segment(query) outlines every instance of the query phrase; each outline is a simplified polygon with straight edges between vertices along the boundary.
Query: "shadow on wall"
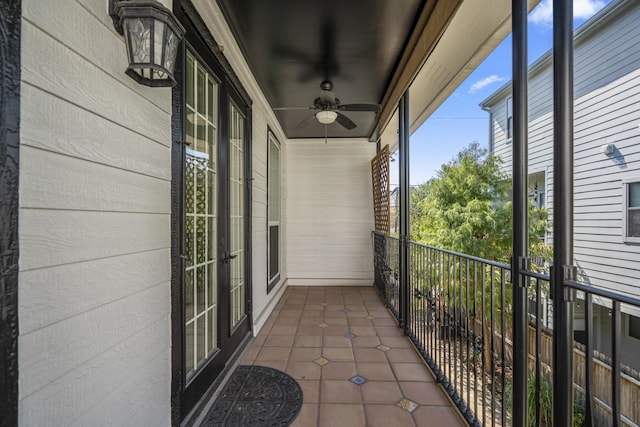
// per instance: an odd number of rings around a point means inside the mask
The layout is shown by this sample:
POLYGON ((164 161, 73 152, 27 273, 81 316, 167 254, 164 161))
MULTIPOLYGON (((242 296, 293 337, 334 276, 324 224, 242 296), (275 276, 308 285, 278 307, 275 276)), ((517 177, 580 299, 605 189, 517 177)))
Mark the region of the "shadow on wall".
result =
POLYGON ((612 160, 614 164, 615 164, 621 169, 627 169, 627 164, 624 156, 620 150, 617 147, 613 146, 612 149, 611 153, 607 153, 607 157, 612 160))

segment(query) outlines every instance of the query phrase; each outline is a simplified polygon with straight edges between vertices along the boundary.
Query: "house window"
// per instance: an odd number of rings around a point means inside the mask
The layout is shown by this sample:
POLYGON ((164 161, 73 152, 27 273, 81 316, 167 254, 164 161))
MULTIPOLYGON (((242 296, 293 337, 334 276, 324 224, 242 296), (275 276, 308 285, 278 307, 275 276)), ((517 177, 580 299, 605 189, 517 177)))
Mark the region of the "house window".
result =
POLYGON ((640 182, 623 182, 624 206, 624 221, 623 228, 624 232, 623 236, 625 241, 630 242, 636 242, 640 243, 640 182))
POLYGON ((268 243, 268 291, 270 291, 280 279, 280 225, 281 211, 280 206, 281 192, 280 169, 280 144, 271 131, 268 134, 268 231, 267 235, 268 243))
POLYGON ((636 339, 640 340, 640 317, 629 315, 629 329, 628 327, 629 336, 636 339))
POLYGON ((508 140, 512 139, 513 137, 513 114, 512 97, 509 97, 506 102, 506 136, 508 140))

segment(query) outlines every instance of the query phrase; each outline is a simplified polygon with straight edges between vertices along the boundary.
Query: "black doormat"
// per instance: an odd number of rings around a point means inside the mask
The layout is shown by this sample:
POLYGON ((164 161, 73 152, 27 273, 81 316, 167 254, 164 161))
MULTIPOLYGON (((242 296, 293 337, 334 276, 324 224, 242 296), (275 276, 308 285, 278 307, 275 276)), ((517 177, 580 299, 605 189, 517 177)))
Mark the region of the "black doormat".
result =
POLYGON ((303 402, 303 395, 299 384, 287 374, 272 368, 259 366, 239 366, 233 374, 208 413, 202 426, 266 426, 289 426, 299 413, 303 402))

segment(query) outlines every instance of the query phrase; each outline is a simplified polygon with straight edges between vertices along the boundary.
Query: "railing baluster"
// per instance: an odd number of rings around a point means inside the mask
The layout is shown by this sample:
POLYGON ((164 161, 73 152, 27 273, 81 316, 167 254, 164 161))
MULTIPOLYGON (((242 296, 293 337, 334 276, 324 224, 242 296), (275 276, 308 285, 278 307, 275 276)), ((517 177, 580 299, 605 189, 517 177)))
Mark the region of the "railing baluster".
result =
POLYGON ((451 387, 452 372, 451 355, 451 333, 450 328, 451 316, 449 307, 451 303, 451 272, 452 274, 451 265, 451 261, 452 255, 448 253, 447 258, 447 264, 446 299, 447 305, 446 303, 445 316, 446 320, 445 323, 445 340, 447 364, 448 377, 449 381, 448 387, 451 387))
POLYGON ((540 317, 541 317, 541 285, 539 279, 536 279, 536 320, 535 324, 536 326, 535 330, 536 348, 535 373, 535 405, 536 425, 541 425, 541 401, 540 403, 541 395, 541 368, 542 348, 541 350, 542 343, 540 317))
POLYGON ((593 297, 591 293, 586 293, 585 298, 585 327, 586 343, 585 386, 586 391, 585 404, 585 427, 593 427, 593 419, 594 415, 592 409, 594 404, 593 383, 593 358, 594 346, 592 334, 595 332, 593 326, 593 297))
POLYGON ((455 327, 456 327, 458 319, 457 314, 458 309, 457 304, 458 284, 459 276, 457 267, 459 258, 455 255, 452 268, 453 272, 452 290, 453 292, 453 318, 449 326, 450 335, 449 339, 453 346, 453 351, 450 352, 453 357, 453 375, 449 377, 455 387, 457 387, 458 379, 458 364, 456 358, 458 347, 455 327))
POLYGON ((613 418, 613 427, 617 427, 621 426, 620 401, 620 381, 621 371, 620 366, 621 344, 621 307, 620 302, 613 300, 612 327, 612 401, 611 405, 613 418))
POLYGON ((481 400, 482 407, 483 419, 482 426, 486 425, 486 414, 487 410, 485 401, 486 399, 486 391, 487 387, 486 382, 486 378, 487 374, 486 369, 487 362, 486 357, 486 348, 489 344, 489 337, 486 336, 486 330, 485 325, 487 320, 486 318, 487 314, 486 309, 486 270, 483 265, 482 272, 482 304, 481 308, 482 312, 481 332, 483 337, 482 342, 482 355, 481 359, 482 363, 482 402, 481 400))
POLYGON ((478 415, 478 394, 477 392, 479 383, 477 376, 477 364, 478 352, 476 346, 476 342, 477 310, 477 282, 478 278, 477 271, 477 263, 473 261, 474 270, 473 291, 473 329, 472 327, 473 335, 473 343, 474 365, 474 383, 476 391, 474 394, 474 413, 478 415))
POLYGON ((466 269, 465 273, 466 281, 465 279, 466 287, 465 286, 466 293, 465 310, 466 314, 465 331, 466 355, 466 364, 467 390, 467 396, 466 401, 469 408, 471 407, 470 388, 470 357, 469 353, 470 339, 470 331, 469 327, 470 309, 471 308, 469 298, 469 282, 470 278, 469 273, 469 259, 466 259, 466 269))
POLYGON ((495 287, 495 270, 493 266, 491 266, 490 271, 491 276, 490 277, 491 282, 490 301, 491 306, 490 313, 490 336, 489 367, 491 374, 491 403, 492 415, 491 424, 495 427, 495 420, 496 416, 495 409, 496 408, 495 401, 495 365, 493 361, 495 329, 495 295, 494 291, 495 287))
POLYGON ((506 426, 506 412, 504 407, 506 403, 505 400, 505 371, 506 365, 505 361, 506 347, 506 340, 507 336, 506 329, 506 313, 505 309, 506 305, 506 275, 507 271, 501 268, 501 306, 500 310, 501 316, 501 336, 502 334, 501 343, 501 403, 500 407, 502 426, 506 426))

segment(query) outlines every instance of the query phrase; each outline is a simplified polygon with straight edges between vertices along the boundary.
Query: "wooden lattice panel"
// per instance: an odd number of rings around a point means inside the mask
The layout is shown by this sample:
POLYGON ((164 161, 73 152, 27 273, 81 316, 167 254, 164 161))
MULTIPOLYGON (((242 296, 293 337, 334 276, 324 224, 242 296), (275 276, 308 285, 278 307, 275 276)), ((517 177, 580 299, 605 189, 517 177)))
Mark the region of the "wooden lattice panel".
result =
POLYGON ((376 156, 372 159, 371 164, 374 210, 375 230, 381 232, 389 234, 390 230, 390 166, 389 162, 390 154, 388 145, 378 152, 376 156))

